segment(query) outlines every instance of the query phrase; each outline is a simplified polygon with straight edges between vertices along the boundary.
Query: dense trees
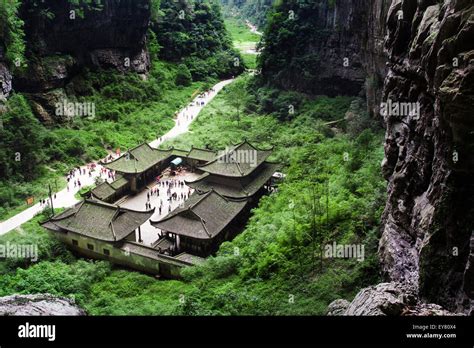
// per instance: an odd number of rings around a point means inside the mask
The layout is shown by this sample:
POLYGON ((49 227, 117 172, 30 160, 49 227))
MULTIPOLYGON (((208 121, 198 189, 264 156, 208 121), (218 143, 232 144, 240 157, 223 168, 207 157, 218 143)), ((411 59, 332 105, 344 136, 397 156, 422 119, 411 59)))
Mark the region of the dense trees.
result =
POLYGON ((324 94, 332 96, 341 95, 357 95, 362 88, 362 84, 346 76, 359 75, 359 64, 354 57, 354 46, 359 44, 355 38, 355 32, 343 34, 345 30, 335 18, 333 22, 328 22, 332 5, 324 1, 307 1, 290 0, 278 2, 270 12, 262 41, 262 52, 259 58, 259 63, 264 81, 280 88, 314 94, 324 94))
POLYGON ((46 131, 39 121, 35 118, 27 101, 22 95, 15 94, 8 100, 7 107, 7 112, 1 115, 2 127, 0 127, 0 161, 2 165, 0 168, 0 178, 7 178, 21 180, 32 180, 37 174, 35 170, 37 165, 45 158, 44 146, 45 146, 46 131))
POLYGON ((229 77, 238 74, 243 71, 243 64, 240 55, 232 47, 231 39, 225 29, 219 6, 214 0, 193 1, 177 0, 179 1, 162 0, 159 14, 155 19, 152 29, 156 35, 157 42, 162 49, 158 53, 160 58, 168 61, 185 63, 190 71, 194 80, 201 80, 207 77, 229 77))
POLYGON ((10 64, 13 67, 21 66, 25 64, 24 59, 25 47, 23 27, 24 23, 17 15, 21 2, 20 0, 6 0, 4 1, 0 1, 0 61, 2 58, 2 50, 6 59, 10 64))
POLYGON ((227 15, 245 20, 248 20, 259 28, 263 28, 265 24, 267 19, 267 15, 268 11, 273 7, 271 6, 279 1, 276 0, 220 0, 227 15))

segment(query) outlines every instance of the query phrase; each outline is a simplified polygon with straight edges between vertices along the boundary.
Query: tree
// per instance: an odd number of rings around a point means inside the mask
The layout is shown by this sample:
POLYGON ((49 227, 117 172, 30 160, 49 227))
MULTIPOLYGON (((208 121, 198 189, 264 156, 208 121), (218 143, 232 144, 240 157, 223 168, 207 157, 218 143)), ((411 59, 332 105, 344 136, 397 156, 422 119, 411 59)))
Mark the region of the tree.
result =
POLYGON ((45 143, 46 130, 35 117, 27 101, 22 95, 15 94, 8 100, 7 107, 7 112, 2 115, 3 127, 0 131, 0 161, 2 164, 0 171, 0 178, 17 179, 32 179, 37 175, 36 171, 37 165, 45 159, 44 147, 45 143))
POLYGON ((240 127, 240 113, 242 109, 246 106, 248 100, 247 97, 247 93, 243 82, 242 80, 240 81, 236 81, 230 89, 230 93, 232 94, 232 98, 230 98, 230 105, 236 109, 235 117, 235 121, 236 119, 238 124, 240 127))
POLYGON ((178 72, 175 79, 176 85, 181 86, 189 86, 192 82, 192 77, 190 72, 188 68, 185 64, 180 64, 178 67, 178 72))
POLYGON ((24 23, 18 15, 18 11, 21 4, 20 0, 10 0, 6 1, 0 1, 0 42, 4 40, 6 51, 6 59, 12 67, 24 67, 26 63, 24 56, 25 52, 24 29, 23 31, 24 23))

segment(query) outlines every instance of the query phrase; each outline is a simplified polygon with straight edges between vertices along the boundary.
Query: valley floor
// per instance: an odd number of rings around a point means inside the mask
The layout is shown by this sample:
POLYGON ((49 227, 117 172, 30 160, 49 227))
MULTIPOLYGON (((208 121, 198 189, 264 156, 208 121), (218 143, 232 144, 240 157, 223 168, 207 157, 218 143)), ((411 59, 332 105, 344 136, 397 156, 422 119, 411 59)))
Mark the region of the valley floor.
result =
MULTIPOLYGON (((264 98, 268 90, 254 90, 252 76, 243 76, 227 86, 204 109, 187 132, 162 144, 187 149, 191 146, 221 148, 246 139, 263 148, 275 145, 274 160, 284 164, 287 177, 277 193, 261 200, 246 228, 235 240, 223 244, 218 254, 199 266, 186 268, 183 281, 158 281, 153 277, 115 267, 103 261, 89 261, 74 257, 36 224, 45 217, 40 215, 17 229, 0 237, 0 241, 20 244, 37 243, 40 253, 38 262, 11 259, 0 262, 0 296, 16 293, 49 293, 73 298, 92 315, 301 315, 324 314, 328 304, 336 298, 351 298, 360 288, 378 280, 377 257, 377 226, 383 205, 385 186, 378 167, 384 153, 381 144, 382 135, 375 130, 355 131, 350 135, 352 124, 345 130, 329 129, 324 123, 340 119, 351 103, 351 99, 329 98, 303 99, 299 111, 289 120, 282 120, 278 110, 259 110, 256 98, 264 98), (365 260, 326 258, 323 253, 324 245, 334 242, 365 245, 365 260), (235 101, 243 97, 246 101, 245 113, 235 101)), ((281 95, 282 100, 287 100, 288 95, 281 95)), ((272 97, 277 103, 280 97, 272 97)))

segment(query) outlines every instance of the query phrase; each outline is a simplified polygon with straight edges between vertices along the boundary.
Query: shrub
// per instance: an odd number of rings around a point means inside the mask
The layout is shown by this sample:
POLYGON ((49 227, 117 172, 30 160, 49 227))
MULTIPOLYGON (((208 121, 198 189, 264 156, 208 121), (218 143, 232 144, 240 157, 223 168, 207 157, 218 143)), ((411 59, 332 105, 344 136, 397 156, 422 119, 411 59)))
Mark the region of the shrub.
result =
POLYGON ((175 81, 177 86, 189 86, 192 82, 192 78, 191 74, 189 70, 185 64, 180 64, 178 67, 178 71, 176 75, 176 79, 175 81))

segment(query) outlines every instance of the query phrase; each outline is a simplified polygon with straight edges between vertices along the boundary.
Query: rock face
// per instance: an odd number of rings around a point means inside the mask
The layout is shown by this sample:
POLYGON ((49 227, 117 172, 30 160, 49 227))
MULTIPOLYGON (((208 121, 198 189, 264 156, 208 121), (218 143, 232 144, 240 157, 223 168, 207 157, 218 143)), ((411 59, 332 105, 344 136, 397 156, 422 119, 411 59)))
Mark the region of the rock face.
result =
POLYGON ((278 35, 279 29, 275 29, 274 34, 267 30, 267 38, 262 56, 262 75, 264 79, 281 88, 314 94, 339 95, 356 95, 361 91, 366 79, 361 50, 366 39, 366 0, 354 0, 352 1, 317 1, 302 5, 295 1, 284 2, 278 7, 279 15, 275 20, 275 24, 283 28, 278 35))
POLYGON ((78 307, 72 300, 58 297, 47 294, 37 294, 35 295, 14 295, 0 298, 0 315, 7 316, 58 316, 62 315, 67 316, 79 316, 86 315, 85 311, 78 307))
MULTIPOLYGON (((350 314, 444 314, 441 306, 453 312, 469 314, 474 313, 474 180, 474 120, 471 113, 474 99, 474 6, 471 0, 438 1, 434 0, 371 0, 364 7, 363 16, 366 20, 362 36, 361 64, 369 78, 366 88, 369 109, 375 117, 380 117, 379 104, 391 102, 399 106, 412 104, 419 113, 404 112, 383 115, 383 120, 386 128, 385 157, 382 166, 383 173, 388 182, 388 197, 383 217, 379 253, 384 276, 391 282, 362 290, 343 313, 350 314), (408 303, 400 298, 407 295, 414 300, 408 303)), ((355 0, 347 3, 358 6, 355 0)))
POLYGON ((149 68, 148 56, 143 54, 146 41, 146 34, 150 19, 150 0, 107 0, 101 1, 102 5, 96 6, 91 5, 84 8, 72 5, 71 2, 65 1, 45 0, 38 4, 25 4, 22 9, 21 16, 25 21, 26 40, 29 46, 28 48, 35 56, 46 57, 58 54, 72 56, 79 65, 93 65, 103 67, 108 67, 112 66, 123 71, 128 70, 144 73, 149 68), (130 61, 139 60, 143 63, 129 66, 124 60, 129 57, 130 61), (116 61, 116 57, 124 57, 121 61, 116 61))
POLYGON ((383 163, 383 171, 388 183, 388 198, 383 216, 383 230, 379 251, 383 269, 389 280, 408 284, 418 289, 420 298, 427 302, 437 303, 453 311, 468 313, 473 307, 472 263, 468 263, 468 258, 473 252, 470 246, 474 212, 473 152, 474 146, 472 108, 474 104, 474 6, 470 0, 436 1, 406 1, 394 0, 389 10, 387 23, 388 33, 386 43, 389 70, 384 84, 383 101, 418 103, 420 110, 419 116, 406 114, 384 116, 386 128, 385 159, 383 163))
POLYGON ((331 96, 340 95, 358 95, 365 92, 368 102, 368 109, 373 116, 377 114, 387 68, 384 47, 384 39, 387 31, 386 20, 391 1, 387 0, 368 1, 364 0, 322 0, 303 3, 293 0, 289 0, 277 6, 278 15, 274 16, 270 24, 280 28, 267 28, 265 47, 262 56, 262 74, 263 80, 284 89, 294 90, 315 95, 322 94, 331 96))
POLYGON ((371 116, 376 119, 380 117, 380 103, 382 99, 382 94, 385 76, 387 75, 387 58, 384 44, 387 32, 387 28, 386 24, 388 12, 391 4, 391 0, 379 0, 377 1, 369 1, 365 2, 362 8, 365 9, 364 16, 366 30, 360 31, 362 45, 360 52, 361 59, 366 79, 364 87, 367 101, 367 108, 371 116))
POLYGON ((67 1, 45 0, 40 2, 24 2, 20 14, 25 23, 28 67, 24 73, 15 73, 13 85, 16 90, 29 94, 36 114, 44 122, 62 122, 54 116, 56 96, 65 94, 74 87, 69 86, 76 76, 80 76, 84 69, 110 68, 123 72, 130 71, 146 75, 150 66, 150 61, 146 46, 146 35, 150 19, 150 0, 103 0, 100 5, 92 5, 82 8, 67 1))
POLYGON ((419 301, 416 289, 408 287, 406 283, 392 283, 383 283, 363 289, 359 292, 351 303, 344 300, 337 300, 331 303, 328 308, 327 315, 336 316, 340 315, 355 316, 421 316, 444 315, 455 315, 445 310, 441 306, 434 304, 426 304, 419 301))
POLYGON ((0 37, 0 130, 2 126, 3 128, 3 124, 1 120, 2 115, 6 110, 5 103, 11 92, 12 86, 12 76, 8 68, 6 63, 4 61, 3 45, 2 44, 3 38, 0 37))
POLYGON ((333 301, 328 307, 327 311, 327 315, 332 316, 336 316, 345 315, 345 313, 350 304, 351 303, 346 300, 342 299, 340 299, 333 301))
POLYGON ((6 65, 0 61, 0 102, 8 97, 11 91, 12 86, 11 82, 12 78, 12 76, 8 69, 6 65))

